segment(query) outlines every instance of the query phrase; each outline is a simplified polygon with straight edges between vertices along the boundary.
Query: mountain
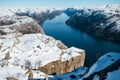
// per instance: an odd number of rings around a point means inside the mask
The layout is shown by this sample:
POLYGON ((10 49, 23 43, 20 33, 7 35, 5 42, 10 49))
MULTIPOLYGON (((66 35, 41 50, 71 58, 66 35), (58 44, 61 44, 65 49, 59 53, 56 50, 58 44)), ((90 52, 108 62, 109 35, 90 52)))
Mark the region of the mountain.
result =
MULTIPOLYGON (((46 35, 39 24, 33 19, 31 17, 25 16, 20 16, 16 14, 16 10, 8 9, 0 9, 1 13, 2 12, 0 16, 0 51, 0 79, 3 80, 7 79, 8 80, 17 80, 15 79, 22 80, 27 80, 31 78, 44 78, 49 74, 64 74, 68 72, 70 72, 79 67, 84 65, 85 53, 85 51, 81 49, 78 49, 74 47, 69 48, 60 41, 55 39, 51 37, 46 35), (6 13, 7 14, 2 14, 2 13, 6 13)), ((42 22, 44 19, 40 18, 42 22)))
POLYGON ((113 41, 118 42, 120 42, 120 36, 119 38, 120 34, 120 8, 119 10, 120 5, 116 5, 112 6, 105 6, 99 7, 87 8, 83 8, 77 9, 71 8, 64 11, 67 14, 71 16, 66 22, 67 24, 73 26, 71 27, 76 28, 88 33, 89 34, 91 34, 95 36, 100 37, 104 39, 113 41))
POLYGON ((40 79, 45 80, 43 79, 56 80, 114 80, 119 80, 120 78, 120 53, 111 52, 107 53, 101 57, 90 67, 84 67, 85 57, 85 52, 84 50, 73 47, 69 48, 64 44, 62 42, 51 37, 46 35, 41 26, 40 26, 45 20, 53 18, 63 12, 69 15, 70 19, 65 22, 69 25, 72 25, 72 27, 82 30, 91 34, 97 36, 110 40, 119 41, 119 15, 120 11, 119 9, 119 5, 115 6, 105 6, 101 7, 85 8, 70 8, 65 10, 61 9, 38 9, 40 8, 32 9, 26 9, 28 8, 22 9, 0 9, 0 80, 28 80, 40 79))
POLYGON ((53 19, 55 17, 59 15, 63 12, 64 9, 54 9, 56 8, 51 9, 37 8, 29 8, 31 9, 27 8, 22 8, 24 9, 17 9, 13 11, 17 14, 15 15, 23 16, 27 16, 33 18, 38 24, 42 24, 45 20, 49 19, 53 19))

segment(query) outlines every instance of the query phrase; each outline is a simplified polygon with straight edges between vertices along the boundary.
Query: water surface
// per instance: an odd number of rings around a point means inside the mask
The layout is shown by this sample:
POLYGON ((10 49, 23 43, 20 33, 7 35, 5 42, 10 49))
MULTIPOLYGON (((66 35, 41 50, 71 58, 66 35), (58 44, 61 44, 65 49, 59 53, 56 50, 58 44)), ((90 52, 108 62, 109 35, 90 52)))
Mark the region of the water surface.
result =
POLYGON ((120 45, 117 44, 109 41, 101 40, 91 36, 88 34, 79 30, 75 29, 70 26, 66 25, 65 22, 69 17, 68 15, 67 17, 67 15, 63 13, 64 14, 59 15, 61 16, 56 16, 55 18, 51 20, 47 20, 43 23, 42 28, 43 26, 43 29, 47 35, 54 37, 56 39, 60 40, 66 45, 69 47, 74 46, 78 48, 84 49, 86 53, 86 57, 85 66, 89 66, 88 67, 92 65, 99 57, 106 53, 111 52, 120 52, 120 45))

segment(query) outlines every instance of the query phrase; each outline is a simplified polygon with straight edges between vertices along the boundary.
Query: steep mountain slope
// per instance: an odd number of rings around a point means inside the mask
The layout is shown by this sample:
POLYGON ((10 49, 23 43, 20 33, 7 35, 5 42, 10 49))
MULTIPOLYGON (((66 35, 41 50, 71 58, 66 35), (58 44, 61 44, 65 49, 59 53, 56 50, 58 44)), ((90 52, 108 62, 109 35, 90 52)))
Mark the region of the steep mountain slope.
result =
POLYGON ((94 80, 94 78, 97 80, 112 80, 114 77, 114 80, 119 80, 120 78, 120 76, 118 76, 120 73, 120 69, 119 71, 120 65, 120 53, 116 53, 112 52, 111 53, 107 53, 107 54, 103 56, 99 59, 98 60, 89 70, 87 74, 84 76, 87 77, 82 80, 92 80, 93 79, 94 80), (115 73, 117 74, 115 75, 110 75, 114 73, 115 73), (119 73, 116 73, 117 72, 119 73))
POLYGON ((35 8, 31 9, 33 8, 29 9, 30 8, 26 9, 28 8, 24 8, 22 9, 18 9, 14 10, 15 13, 20 16, 28 16, 34 19, 37 23, 42 24, 45 20, 49 19, 53 19, 55 17, 59 15, 63 12, 63 9, 53 9, 39 8, 35 8))
POLYGON ((94 8, 90 8, 74 9, 70 9, 70 12, 69 9, 65 11, 69 16, 71 14, 70 20, 69 18, 66 22, 68 25, 74 26, 73 27, 81 30, 96 36, 101 37, 105 39, 114 41, 119 42, 120 42, 120 36, 119 38, 120 34, 120 11, 119 7, 120 7, 119 5, 115 6, 106 6, 94 8))

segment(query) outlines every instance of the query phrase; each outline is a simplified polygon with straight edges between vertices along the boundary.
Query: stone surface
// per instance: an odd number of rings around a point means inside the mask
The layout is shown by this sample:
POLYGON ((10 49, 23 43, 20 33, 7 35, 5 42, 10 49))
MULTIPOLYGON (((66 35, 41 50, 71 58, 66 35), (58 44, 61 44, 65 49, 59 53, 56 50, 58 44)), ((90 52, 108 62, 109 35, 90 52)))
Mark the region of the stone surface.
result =
POLYGON ((40 67, 39 66, 39 70, 47 74, 64 74, 70 72, 79 67, 84 65, 85 57, 85 52, 80 52, 80 55, 75 57, 72 57, 70 60, 64 61, 63 62, 60 60, 55 61, 47 64, 47 65, 40 67))

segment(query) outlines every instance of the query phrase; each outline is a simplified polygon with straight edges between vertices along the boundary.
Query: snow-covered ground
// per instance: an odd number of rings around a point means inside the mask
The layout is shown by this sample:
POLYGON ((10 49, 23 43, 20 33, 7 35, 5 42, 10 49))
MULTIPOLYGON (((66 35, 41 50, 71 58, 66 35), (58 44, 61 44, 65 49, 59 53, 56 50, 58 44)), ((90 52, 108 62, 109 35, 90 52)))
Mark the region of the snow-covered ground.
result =
MULTIPOLYGON (((14 64, 15 58, 17 61, 16 65, 17 64, 23 65, 26 63, 22 61, 24 61, 27 60, 31 62, 31 67, 34 68, 35 68, 35 62, 40 61, 41 61, 41 66, 42 66, 53 61, 59 60, 60 58, 60 54, 62 53, 62 50, 57 47, 57 45, 59 41, 56 41, 52 38, 45 35, 39 34, 31 34, 27 35, 27 34, 23 36, 19 37, 12 37, 15 36, 20 36, 18 35, 11 34, 6 36, 0 36, 5 38, 6 39, 1 39, 0 41, 1 47, 1 51, 0 49, 1 54, 0 58, 1 60, 4 59, 5 55, 9 52, 12 59, 13 57, 13 60, 11 60, 11 64, 14 64), (7 37, 8 36, 10 37, 7 37)), ((61 58, 62 61, 70 59, 73 57, 80 55, 78 52, 83 52, 84 50, 77 49, 72 47, 72 48, 64 50, 63 51, 64 52, 66 53, 62 55, 61 58), (70 52, 71 54, 71 55, 69 54, 70 52)))
MULTIPOLYGON (((37 30, 41 30, 41 28, 32 18, 25 16, 17 16, 15 10, 5 9, 5 12, 4 9, 0 9, 2 11, 0 21, 0 43, 0 71, 3 71, 1 72, 0 73, 0 80, 4 80, 8 78, 15 78, 21 80, 26 80, 32 75, 32 78, 45 78, 46 74, 40 71, 38 71, 38 68, 53 62, 59 60, 62 62, 68 61, 72 58, 79 56, 83 56, 81 54, 81 52, 84 53, 84 50, 75 48, 76 47, 67 48, 62 42, 44 34, 43 32, 37 30), (31 32, 28 31, 30 30, 31 32), (31 71, 29 71, 30 69, 31 71), (36 71, 37 69, 37 73, 36 71), (32 73, 30 72, 32 71, 32 73), (7 23, 8 22, 10 23, 7 23)), ((42 14, 41 10, 37 13, 42 14)), ((39 10, 37 10, 33 11, 34 12, 39 10)), ((33 12, 32 11, 30 12, 31 13, 33 12)), ((59 66, 58 64, 57 66, 59 66)))
POLYGON ((15 13, 10 10, 12 9, 6 8, 0 8, 0 18, 6 16, 14 16, 15 13))
MULTIPOLYGON (((84 50, 77 49, 73 47, 69 49, 64 49, 63 51, 57 47, 57 45, 59 41, 54 40, 52 37, 49 37, 45 35, 41 34, 27 34, 22 36, 18 34, 10 34, 8 35, 0 36, 5 38, 4 39, 0 39, 0 47, 1 45, 0 54, 0 65, 2 66, 1 69, 6 70, 11 66, 15 67, 15 66, 18 67, 23 67, 21 66, 25 67, 23 69, 26 67, 30 68, 31 69, 35 69, 41 66, 43 66, 49 63, 54 61, 59 60, 65 61, 71 59, 73 57, 80 56, 79 52, 83 52, 84 50), (64 53, 61 57, 61 53, 64 52, 64 53), (6 56, 6 55, 8 55, 8 61, 6 56), (14 37, 16 36, 21 36, 19 37, 14 37), (70 54, 71 52, 71 56, 70 54)), ((12 72, 8 71, 8 73, 13 74, 12 72)), ((15 72, 16 74, 16 71, 19 72, 18 70, 15 70, 15 72)), ((2 80, 2 75, 1 78, 2 80)), ((18 68, 14 68, 16 69, 18 68)), ((22 68, 21 69, 22 71, 22 68)))
MULTIPOLYGON (((106 68, 114 63, 119 60, 120 60, 120 53, 119 53, 112 52, 108 53, 98 59, 98 61, 90 68, 88 73, 86 73, 88 74, 84 76, 87 77, 96 72, 98 72, 106 68)), ((114 71, 109 73, 108 72, 109 76, 108 77, 113 73, 117 71, 112 70, 114 71)), ((120 74, 120 72, 119 72, 118 73, 115 75, 120 74)), ((120 80, 120 77, 116 77, 119 78, 120 80)), ((110 79, 105 79, 108 80, 110 79)), ((119 70, 118 68, 118 72, 119 70)), ((115 80, 117 80, 116 78, 115 80)), ((116 63, 116 65, 117 65, 117 64, 116 63)), ((113 74, 113 76, 114 76, 114 75, 113 74)), ((111 80, 112 80, 112 79, 111 78, 111 80)))
MULTIPOLYGON (((104 74, 105 77, 106 75, 105 80, 120 80, 120 71, 119 67, 120 61, 120 53, 111 52, 106 54, 96 61, 96 62, 92 67, 88 69, 87 67, 80 67, 66 74, 56 75, 46 75, 46 74, 42 72, 37 70, 38 67, 43 66, 54 61, 60 60, 63 62, 68 61, 72 58, 76 57, 77 56, 83 56, 79 53, 84 52, 84 50, 75 48, 76 47, 67 48, 62 42, 44 34, 39 33, 39 31, 35 33, 28 33, 30 34, 24 33, 24 34, 18 29, 13 29, 19 26, 22 26, 27 27, 31 26, 31 22, 36 24, 38 28, 37 23, 32 19, 28 17, 32 17, 34 13, 39 16, 39 15, 43 16, 42 13, 44 13, 56 11, 55 9, 50 10, 40 9, 26 9, 28 8, 20 9, 2 9, 1 7, 0 12, 0 34, 1 32, 0 39, 0 80, 6 80, 6 78, 15 78, 19 80, 28 80, 28 77, 32 76, 34 78, 42 78, 49 77, 49 80, 54 80, 58 79, 67 80, 99 80, 104 76, 101 76, 101 71, 106 72, 108 73, 104 74), (17 16, 16 13, 20 15, 21 13, 25 14, 24 16, 17 16), (111 70, 107 70, 108 66, 111 70), (60 46, 64 47, 61 50, 60 46), (25 25, 26 23, 30 25, 25 25), (115 67, 113 67, 113 63, 115 67), (29 15, 25 16, 27 14, 26 13, 29 15)), ((91 14, 91 12, 98 11, 106 13, 107 13, 108 18, 111 14, 116 14, 120 13, 119 7, 118 5, 116 6, 111 6, 113 7, 108 6, 98 7, 93 7, 89 12, 89 9, 85 8, 82 10, 77 9, 76 11, 82 11, 88 14, 91 14)), ((114 19, 109 19, 109 23, 110 22, 118 20, 117 24, 119 25, 119 22, 118 17, 114 17, 114 19)), ((74 8, 72 9, 68 9, 69 11, 71 10, 74 15, 74 8)), ((118 32, 119 30, 119 26, 116 26, 116 28, 118 32)), ((75 13, 79 16, 83 14, 81 14, 75 13)), ((104 24, 101 24, 101 26, 104 25, 104 24)), ((109 25, 110 24, 105 24, 107 25, 109 25)), ((42 17, 39 18, 42 19, 42 17)))

